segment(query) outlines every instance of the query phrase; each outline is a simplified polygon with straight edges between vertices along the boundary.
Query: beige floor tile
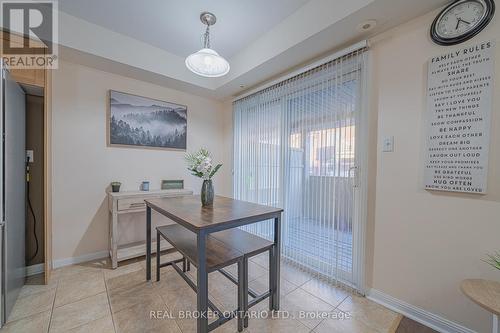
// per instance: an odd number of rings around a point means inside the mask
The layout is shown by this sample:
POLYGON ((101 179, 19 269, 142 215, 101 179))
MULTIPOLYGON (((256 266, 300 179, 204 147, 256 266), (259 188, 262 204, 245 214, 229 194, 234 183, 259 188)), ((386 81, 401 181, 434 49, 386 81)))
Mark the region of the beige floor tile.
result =
POLYGON ((177 333, 181 332, 175 320, 172 317, 159 319, 152 317, 151 312, 158 313, 165 313, 170 311, 159 296, 158 299, 147 304, 144 303, 135 305, 113 314, 114 321, 117 332, 130 333, 156 332, 177 333))
POLYGON ((266 252, 250 258, 250 262, 251 261, 255 263, 266 269, 269 269, 269 252, 266 252))
POLYGON ((117 312, 140 303, 147 303, 153 301, 159 297, 158 290, 151 283, 143 282, 145 283, 130 287, 113 289, 108 292, 109 300, 111 307, 112 312, 117 312))
POLYGON ((26 279, 25 284, 22 288, 20 292, 19 297, 23 297, 51 290, 56 288, 58 284, 58 279, 52 277, 47 285, 45 285, 44 274, 36 274, 38 275, 31 276, 26 279))
POLYGON ((196 293, 188 286, 172 289, 158 289, 159 293, 163 300, 174 315, 178 318, 179 311, 196 311, 197 298, 196 293))
POLYGON ((334 307, 320 299, 299 288, 289 294, 281 300, 281 305, 280 310, 287 311, 296 319, 306 326, 312 329, 318 325, 324 318, 328 314, 333 311, 334 307))
POLYGON ((140 268, 142 269, 138 270, 107 279, 106 284, 108 290, 112 290, 118 288, 131 288, 134 286, 140 285, 147 282, 146 279, 146 273, 145 269, 140 268))
POLYGON ((314 330, 314 332, 319 333, 371 333, 378 332, 374 328, 367 325, 361 321, 347 315, 340 311, 335 310, 331 317, 321 322, 314 330))
POLYGON ((56 291, 56 289, 51 289, 51 290, 29 295, 18 299, 16 302, 8 319, 9 322, 14 321, 18 319, 26 317, 52 309, 53 304, 56 291))
POLYGON ((71 329, 84 325, 96 320, 110 315, 111 313, 106 292, 80 300, 74 303, 67 304, 57 308, 54 308, 51 321, 50 331, 51 333, 60 332, 66 332, 71 329))
MULTIPOLYGON (((173 268, 169 267, 164 267, 166 268, 162 268, 161 276, 159 282, 153 282, 153 285, 163 292, 173 290, 188 288, 190 288, 186 282, 173 268)), ((153 277, 155 278, 155 274, 153 277)))
MULTIPOLYGON (((249 282, 249 288, 251 288, 255 291, 260 294, 267 292, 269 289, 269 276, 265 275, 249 282)), ((280 278, 280 296, 284 296, 288 294, 294 290, 298 288, 298 286, 294 284, 283 278, 280 278)))
POLYGON ((7 323, 1 330, 2 333, 9 333, 32 332, 41 333, 48 332, 49 325, 51 312, 50 310, 44 312, 33 315, 14 321, 7 323))
POLYGON ((314 278, 300 287, 310 293, 330 304, 335 307, 336 307, 347 297, 352 294, 341 286, 336 286, 333 284, 323 280, 314 278))
POLYGON ((109 268, 108 263, 106 259, 100 260, 67 266, 57 269, 51 272, 51 276, 58 279, 85 272, 95 272, 100 271, 104 268, 109 268))
MULTIPOLYGON (((248 268, 248 272, 249 280, 253 280, 258 278, 269 274, 267 268, 264 268, 257 264, 251 261, 249 261, 248 268)), ((237 266, 238 265, 234 264, 226 268, 227 271, 231 273, 234 277, 238 276, 237 266)))
POLYGON ((68 333, 115 333, 114 325, 112 319, 111 315, 109 315, 104 317, 90 322, 81 326, 68 330, 68 333))
POLYGON ((390 310, 363 297, 353 295, 347 298, 339 305, 338 309, 351 315, 356 319, 361 322, 380 331, 388 331, 393 325, 394 321, 398 319, 398 314, 390 310))
POLYGON ((281 273, 281 277, 282 277, 293 283, 298 286, 300 286, 313 278, 312 274, 301 269, 291 264, 286 262, 282 262, 280 271, 281 273))
MULTIPOLYGON (((196 333, 196 319, 187 319, 186 315, 197 310, 197 300, 196 293, 190 289, 179 289, 177 290, 164 293, 162 297, 170 310, 171 316, 176 319, 178 325, 183 333, 196 333)), ((213 295, 209 295, 210 299, 221 311, 225 311, 224 306, 215 299, 213 295)), ((209 322, 215 321, 217 317, 215 315, 210 309, 209 311, 209 322)), ((227 325, 232 326, 230 322, 226 323, 224 330, 221 328, 216 331, 221 332, 234 332, 236 331, 227 330, 227 325)))
POLYGON ((128 262, 126 263, 120 263, 119 267, 115 269, 110 268, 108 269, 103 269, 105 279, 108 280, 112 278, 115 278, 122 275, 132 273, 143 269, 145 267, 144 266, 143 262, 128 262))
MULTIPOLYGON (((174 260, 182 258, 182 255, 178 252, 170 252, 168 253, 163 253, 161 256, 161 263, 163 263, 174 260)), ((156 267, 156 254, 154 254, 151 261, 153 271, 156 267)), ((144 269, 146 268, 146 262, 145 257, 140 259, 140 261, 144 269)), ((180 266, 183 263, 179 263, 180 266)))
MULTIPOLYGON (((197 323, 196 319, 177 319, 177 323, 183 333, 197 333, 197 323)), ((237 319, 231 319, 231 320, 218 327, 218 328, 210 332, 221 333, 233 333, 238 332, 237 327, 237 319)), ((215 321, 215 319, 210 319, 209 322, 215 321)))
POLYGON ((304 325, 300 322, 292 318, 288 318, 283 316, 278 315, 272 316, 270 311, 266 311, 262 312, 259 312, 261 317, 256 319, 257 315, 249 319, 249 325, 245 332, 256 333, 303 333, 310 332, 310 329, 304 325), (268 317, 262 317, 264 313, 268 317))
POLYGON ((56 307, 75 302, 82 299, 105 292, 106 288, 105 286, 103 272, 101 271, 83 271, 79 274, 66 276, 60 278, 56 294, 55 307, 56 307))
POLYGON ((214 272, 209 275, 209 292, 212 297, 222 306, 221 311, 232 311, 237 309, 237 285, 236 285, 220 273, 218 272, 214 272))

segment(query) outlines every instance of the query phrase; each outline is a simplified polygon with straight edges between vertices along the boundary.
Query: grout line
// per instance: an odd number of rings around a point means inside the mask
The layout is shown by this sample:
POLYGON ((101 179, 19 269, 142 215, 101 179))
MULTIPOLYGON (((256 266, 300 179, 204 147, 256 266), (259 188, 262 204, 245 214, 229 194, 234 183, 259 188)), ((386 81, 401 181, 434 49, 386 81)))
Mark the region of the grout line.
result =
MULTIPOLYGON (((105 290, 103 291, 98 292, 94 294, 85 296, 85 297, 80 298, 76 300, 74 300, 70 302, 58 305, 56 308, 62 307, 67 305, 82 301, 83 300, 85 300, 91 297, 93 297, 101 294, 105 292, 106 292, 106 283, 105 285, 105 290)), ((104 275, 102 271, 99 273, 103 274, 103 278, 104 280, 104 275)), ((58 287, 59 289, 59 285, 60 281, 58 281, 58 287)), ((100 319, 99 317, 98 319, 100 319)))
MULTIPOLYGON (((346 296, 337 304, 338 305, 333 307, 335 308, 331 311, 337 310, 343 312, 345 312, 340 309, 339 308, 340 304, 344 302, 349 296, 349 295, 346 296)), ((310 333, 314 332, 315 329, 320 326, 323 322, 327 320, 326 318, 324 319, 323 319, 312 329, 311 329, 310 333)), ((318 298, 320 297, 318 297, 310 293, 306 290, 303 291, 307 292, 312 295, 318 298)), ((330 305, 331 305, 330 303, 320 298, 320 299, 330 305)), ((389 332, 392 333, 394 332, 389 332)))
POLYGON ((314 325, 314 329, 313 327, 310 332, 314 332, 315 329, 320 326, 323 322, 327 320, 326 318, 324 319, 322 319, 315 327, 314 325))
POLYGON ((50 332, 50 328, 51 328, 53 313, 54 315, 55 301, 57 296, 57 292, 59 287, 59 279, 58 277, 57 282, 54 295, 54 299, 52 304, 49 322, 48 328, 47 332, 50 332))
POLYGON ((103 276, 105 287, 106 294, 108 302, 109 309, 110 311, 111 319, 113 324, 113 328, 115 333, 117 332, 116 326, 114 318, 114 314, 112 310, 111 305, 110 298, 108 290, 107 281, 105 277, 104 273, 103 271, 103 276))

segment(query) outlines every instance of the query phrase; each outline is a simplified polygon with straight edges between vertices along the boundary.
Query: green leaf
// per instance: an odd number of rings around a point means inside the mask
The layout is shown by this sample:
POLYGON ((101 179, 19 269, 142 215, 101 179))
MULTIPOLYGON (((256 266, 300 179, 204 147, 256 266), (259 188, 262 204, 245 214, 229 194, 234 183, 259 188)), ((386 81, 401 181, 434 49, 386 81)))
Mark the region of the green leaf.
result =
POLYGON ((214 167, 216 168, 212 168, 214 169, 210 172, 209 177, 210 178, 212 178, 215 174, 222 166, 222 164, 218 164, 218 165, 214 167))
POLYGON ((489 254, 485 255, 488 257, 485 259, 483 259, 484 262, 497 269, 500 270, 500 252, 496 251, 494 255, 489 254))

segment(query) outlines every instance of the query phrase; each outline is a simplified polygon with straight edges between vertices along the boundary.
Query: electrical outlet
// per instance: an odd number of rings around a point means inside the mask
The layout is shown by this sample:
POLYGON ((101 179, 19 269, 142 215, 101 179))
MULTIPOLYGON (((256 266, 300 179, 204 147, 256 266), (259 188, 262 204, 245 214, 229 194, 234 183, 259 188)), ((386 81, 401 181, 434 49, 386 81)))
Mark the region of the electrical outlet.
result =
POLYGON ((392 136, 390 137, 388 137, 384 138, 383 143, 383 152, 394 152, 394 137, 392 136))
POLYGON ((32 163, 34 162, 34 151, 32 150, 26 150, 26 158, 29 159, 29 162, 32 163))

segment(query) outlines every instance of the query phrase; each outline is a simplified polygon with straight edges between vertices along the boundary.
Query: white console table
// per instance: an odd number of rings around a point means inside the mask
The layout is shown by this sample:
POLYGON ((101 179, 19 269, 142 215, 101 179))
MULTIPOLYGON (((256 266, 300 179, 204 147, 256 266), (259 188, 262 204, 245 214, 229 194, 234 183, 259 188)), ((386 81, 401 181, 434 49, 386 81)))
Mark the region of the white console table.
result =
MULTIPOLYGON (((123 214, 137 213, 146 211, 146 206, 144 200, 148 199, 189 195, 194 193, 190 190, 180 189, 182 190, 164 190, 142 191, 109 192, 108 197, 108 205, 110 214, 109 223, 110 256, 112 263, 112 269, 117 268, 118 262, 129 259, 145 255, 146 251, 146 246, 145 242, 138 242, 118 246, 118 217, 123 214)), ((161 251, 172 247, 166 242, 161 244, 161 251)), ((144 217, 139 223, 145 223, 146 221, 144 217)), ((157 250, 154 243, 152 246, 153 251, 157 250)))

